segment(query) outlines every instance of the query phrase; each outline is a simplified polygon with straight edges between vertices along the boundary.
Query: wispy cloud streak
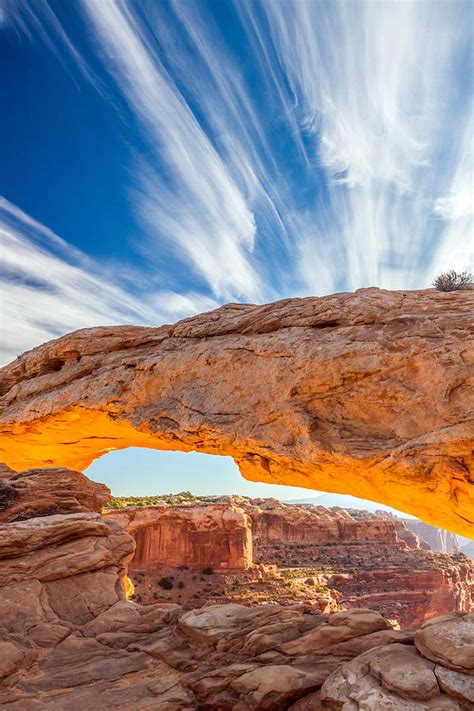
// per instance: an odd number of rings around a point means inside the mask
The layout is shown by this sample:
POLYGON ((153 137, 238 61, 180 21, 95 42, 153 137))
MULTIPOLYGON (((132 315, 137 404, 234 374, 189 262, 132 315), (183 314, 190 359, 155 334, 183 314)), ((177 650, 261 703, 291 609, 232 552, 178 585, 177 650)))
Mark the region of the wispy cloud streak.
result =
POLYGON ((150 295, 146 293, 131 293, 120 285, 120 274, 109 275, 103 264, 98 264, 73 247, 4 198, 0 197, 0 250, 1 258, 0 281, 0 329, 1 335, 0 364, 7 362, 20 353, 40 343, 75 329, 97 325, 106 325, 127 323, 149 325, 157 325, 213 308, 216 303, 199 295, 160 290, 150 295))
MULTIPOLYGON (((426 252, 447 237, 439 234, 440 226, 433 221, 432 206, 438 182, 456 157, 445 145, 447 132, 457 133, 464 120, 464 109, 458 100, 460 75, 455 70, 469 43, 469 30, 461 19, 469 6, 460 2, 423 3, 419 2, 345 2, 321 3, 302 0, 297 3, 272 2, 263 4, 274 47, 294 97, 292 110, 301 130, 312 134, 314 149, 331 182, 330 199, 339 217, 335 236, 344 245, 346 257, 344 269, 348 287, 373 284, 407 288, 426 285, 432 266, 426 252)), ((463 175, 459 195, 472 197, 472 183, 463 175)))
POLYGON ((8 308, 10 322, 38 292, 36 311, 26 318, 29 344, 43 333, 55 335, 69 327, 130 320, 141 322, 168 320, 230 300, 263 301, 291 295, 320 294, 374 285, 391 288, 428 287, 438 271, 473 267, 473 122, 467 69, 473 60, 470 28, 474 7, 466 0, 408 1, 335 0, 331 1, 240 0, 222 4, 168 0, 158 3, 135 0, 81 0, 74 20, 88 40, 87 63, 74 36, 61 25, 55 2, 33 3, 28 0, 7 0, 1 20, 32 40, 44 42, 64 64, 78 63, 82 77, 118 105, 132 159, 129 184, 123 186, 140 229, 132 249, 146 257, 140 263, 144 284, 151 273, 154 287, 140 292, 118 274, 102 273, 95 264, 11 206, 2 205, 7 216, 8 285, 13 285, 8 308), (39 311, 48 312, 59 297, 62 307, 46 323, 39 311), (28 251, 42 263, 41 276, 28 251))
POLYGON ((257 298, 260 294, 259 279, 249 257, 253 249, 256 229, 252 211, 226 165, 201 127, 159 59, 149 37, 135 15, 132 4, 87 0, 85 4, 102 46, 107 49, 111 68, 132 109, 137 113, 164 163, 167 171, 165 179, 150 170, 141 179, 144 199, 141 206, 150 224, 158 225, 161 235, 176 242, 194 267, 207 281, 218 297, 240 294, 244 298, 257 298))

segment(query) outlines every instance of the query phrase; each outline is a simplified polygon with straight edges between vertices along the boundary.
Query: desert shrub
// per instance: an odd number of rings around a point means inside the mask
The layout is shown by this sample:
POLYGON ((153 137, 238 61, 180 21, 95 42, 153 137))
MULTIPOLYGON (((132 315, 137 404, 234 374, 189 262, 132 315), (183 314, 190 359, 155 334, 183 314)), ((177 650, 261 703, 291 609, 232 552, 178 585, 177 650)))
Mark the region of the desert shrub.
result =
POLYGON ((179 581, 177 585, 178 588, 180 589, 184 588, 184 584, 183 581, 179 581))
POLYGON ((166 590, 171 590, 173 587, 173 580, 169 577, 162 577, 158 582, 159 586, 163 589, 166 590))
POLYGON ((446 292, 462 289, 472 282, 472 274, 466 270, 462 272, 456 272, 455 270, 451 270, 438 276, 437 276, 432 285, 438 290, 446 292))
POLYGON ((0 481, 0 510, 4 510, 10 507, 16 500, 19 496, 18 491, 12 486, 6 482, 0 481))
POLYGON ((203 569, 202 572, 205 575, 211 575, 215 572, 214 571, 212 567, 207 567, 203 569))

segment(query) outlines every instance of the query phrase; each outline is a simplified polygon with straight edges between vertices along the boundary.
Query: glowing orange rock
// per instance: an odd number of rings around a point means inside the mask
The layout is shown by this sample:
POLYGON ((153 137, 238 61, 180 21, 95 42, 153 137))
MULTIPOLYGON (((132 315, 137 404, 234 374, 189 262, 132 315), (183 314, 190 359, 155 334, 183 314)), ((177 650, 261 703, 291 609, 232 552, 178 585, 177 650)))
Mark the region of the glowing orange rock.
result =
POLYGON ((84 329, 27 352, 1 371, 0 432, 0 459, 16 469, 58 465, 81 469, 109 450, 131 446, 232 455, 245 478, 351 494, 392 505, 423 520, 467 536, 474 537, 474 479, 471 472, 473 428, 469 417, 473 399, 469 384, 473 348, 469 336, 474 308, 474 291, 443 293, 431 290, 402 292, 367 289, 319 298, 290 299, 263 306, 235 304, 162 328, 121 327, 84 329))

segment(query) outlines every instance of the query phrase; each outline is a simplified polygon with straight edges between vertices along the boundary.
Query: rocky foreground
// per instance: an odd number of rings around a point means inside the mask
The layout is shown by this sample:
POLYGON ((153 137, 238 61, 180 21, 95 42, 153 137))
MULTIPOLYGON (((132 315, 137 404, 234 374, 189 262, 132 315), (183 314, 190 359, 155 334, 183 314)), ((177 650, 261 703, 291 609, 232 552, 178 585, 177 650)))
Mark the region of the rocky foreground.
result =
POLYGON ((472 457, 472 322, 474 291, 388 291, 372 288, 317 298, 289 299, 266 305, 229 304, 214 311, 159 328, 121 327, 86 329, 63 337, 27 352, 0 371, 0 460, 19 470, 40 466, 67 466, 80 470, 108 450, 134 446, 231 455, 245 478, 355 495, 394 506, 427 522, 468 537, 474 537, 472 457))
POLYGON ((185 612, 176 604, 161 604, 144 607, 126 601, 128 563, 134 552, 134 540, 117 521, 100 515, 107 491, 76 472, 51 469, 14 473, 5 469, 0 475, 0 706, 23 711, 34 709, 124 708, 172 710, 201 709, 212 711, 317 711, 331 709, 414 711, 466 711, 474 708, 474 614, 453 614, 431 620, 415 633, 397 631, 377 612, 361 609, 328 615, 303 605, 247 607, 235 604, 215 605, 185 612))

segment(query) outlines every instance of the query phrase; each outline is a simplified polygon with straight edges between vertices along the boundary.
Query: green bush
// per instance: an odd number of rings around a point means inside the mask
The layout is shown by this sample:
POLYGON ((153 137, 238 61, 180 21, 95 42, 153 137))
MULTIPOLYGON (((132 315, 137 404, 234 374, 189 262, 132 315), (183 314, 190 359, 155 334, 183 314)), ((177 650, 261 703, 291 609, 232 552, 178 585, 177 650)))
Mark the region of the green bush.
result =
POLYGON ((171 590, 173 587, 173 580, 169 577, 162 577, 158 582, 159 585, 162 589, 167 590, 171 590))

